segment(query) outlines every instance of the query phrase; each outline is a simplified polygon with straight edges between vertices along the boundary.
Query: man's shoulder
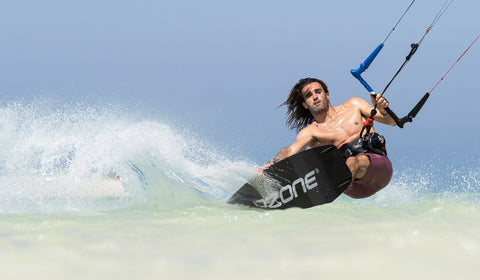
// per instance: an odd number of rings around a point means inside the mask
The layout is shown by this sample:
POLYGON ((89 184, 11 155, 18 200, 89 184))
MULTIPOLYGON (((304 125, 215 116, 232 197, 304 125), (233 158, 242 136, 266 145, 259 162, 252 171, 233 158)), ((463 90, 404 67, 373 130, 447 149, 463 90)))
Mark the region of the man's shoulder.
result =
POLYGON ((368 105, 368 102, 361 98, 357 97, 353 97, 348 99, 342 104, 342 105, 346 107, 358 107, 364 105, 366 102, 368 105))
POLYGON ((301 129, 297 135, 301 137, 302 136, 311 135, 312 131, 312 130, 316 125, 316 121, 313 121, 313 122, 302 129, 301 129))
POLYGON ((297 135, 297 139, 304 138, 314 138, 314 136, 318 131, 318 123, 315 121, 313 121, 313 122, 305 127, 301 130, 299 132, 297 135))

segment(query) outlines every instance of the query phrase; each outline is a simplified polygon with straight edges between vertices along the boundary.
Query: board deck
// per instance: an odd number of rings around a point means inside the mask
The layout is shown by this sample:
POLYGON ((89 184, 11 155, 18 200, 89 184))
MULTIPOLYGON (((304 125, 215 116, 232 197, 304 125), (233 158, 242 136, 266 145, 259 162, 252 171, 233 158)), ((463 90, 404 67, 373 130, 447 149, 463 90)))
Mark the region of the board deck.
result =
POLYGON ((350 184, 352 180, 352 174, 346 165, 343 157, 337 148, 332 145, 326 145, 307 150, 280 161, 270 167, 264 171, 264 176, 260 175, 254 178, 240 188, 230 199, 227 203, 234 204, 239 204, 252 207, 272 209, 283 209, 293 207, 307 208, 331 202, 335 200, 350 184))

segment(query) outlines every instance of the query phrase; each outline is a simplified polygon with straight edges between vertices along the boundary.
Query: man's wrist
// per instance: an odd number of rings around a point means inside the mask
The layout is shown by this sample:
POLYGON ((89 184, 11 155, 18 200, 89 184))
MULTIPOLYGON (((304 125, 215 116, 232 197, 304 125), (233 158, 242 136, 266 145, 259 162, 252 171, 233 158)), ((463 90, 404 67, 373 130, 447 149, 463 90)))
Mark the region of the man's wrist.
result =
POLYGON ((277 156, 273 158, 272 161, 274 163, 276 163, 284 159, 282 158, 277 156))

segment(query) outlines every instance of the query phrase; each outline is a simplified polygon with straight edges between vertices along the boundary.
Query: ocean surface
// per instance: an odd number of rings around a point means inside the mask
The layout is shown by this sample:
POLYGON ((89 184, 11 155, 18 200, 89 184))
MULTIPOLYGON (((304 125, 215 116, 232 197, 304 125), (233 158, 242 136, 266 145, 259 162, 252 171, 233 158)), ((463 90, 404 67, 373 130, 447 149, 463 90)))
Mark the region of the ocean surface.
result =
POLYGON ((0 279, 346 279, 480 279, 480 166, 478 153, 467 155, 450 155, 449 160, 417 161, 415 166, 404 164, 401 158, 392 160, 396 169, 391 184, 372 198, 357 200, 342 196, 333 203, 312 208, 267 211, 226 204, 226 200, 244 183, 255 174, 259 164, 249 159, 230 155, 187 130, 176 129, 168 122, 133 116, 118 109, 74 105, 51 109, 48 103, 5 103, 0 110, 0 279))

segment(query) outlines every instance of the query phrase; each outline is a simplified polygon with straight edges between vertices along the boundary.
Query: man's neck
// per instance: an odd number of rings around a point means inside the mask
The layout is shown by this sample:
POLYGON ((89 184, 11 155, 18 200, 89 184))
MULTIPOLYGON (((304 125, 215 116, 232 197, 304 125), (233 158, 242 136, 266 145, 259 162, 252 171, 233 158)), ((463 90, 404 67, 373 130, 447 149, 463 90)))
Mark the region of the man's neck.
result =
POLYGON ((334 108, 330 105, 329 105, 327 110, 326 111, 316 112, 312 113, 312 114, 314 118, 317 123, 323 123, 328 121, 334 119, 335 114, 336 112, 334 108))

